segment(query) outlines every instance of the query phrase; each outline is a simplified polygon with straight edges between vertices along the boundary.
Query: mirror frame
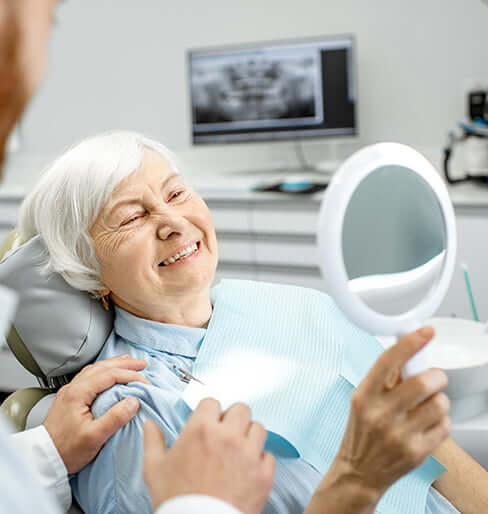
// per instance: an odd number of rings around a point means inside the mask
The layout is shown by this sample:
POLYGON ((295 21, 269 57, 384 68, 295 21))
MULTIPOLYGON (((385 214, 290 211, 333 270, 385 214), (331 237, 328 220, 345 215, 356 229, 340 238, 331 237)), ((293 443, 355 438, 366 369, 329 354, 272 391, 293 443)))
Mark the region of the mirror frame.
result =
POLYGON ((374 335, 399 336, 415 330, 435 313, 446 293, 450 283, 454 269, 456 257, 457 235, 454 211, 447 189, 439 174, 429 161, 414 149, 400 143, 379 143, 361 149, 346 160, 334 175, 323 196, 317 226, 317 240, 319 252, 319 265, 326 284, 326 292, 330 294, 348 318, 363 329, 374 335), (418 174, 432 190, 438 200, 444 221, 446 244, 446 257, 439 281, 420 303, 408 311, 398 315, 387 315, 374 311, 349 289, 348 284, 349 280, 343 258, 342 237, 344 217, 350 200, 357 187, 364 179, 378 168, 390 165, 395 165, 405 167, 418 174))

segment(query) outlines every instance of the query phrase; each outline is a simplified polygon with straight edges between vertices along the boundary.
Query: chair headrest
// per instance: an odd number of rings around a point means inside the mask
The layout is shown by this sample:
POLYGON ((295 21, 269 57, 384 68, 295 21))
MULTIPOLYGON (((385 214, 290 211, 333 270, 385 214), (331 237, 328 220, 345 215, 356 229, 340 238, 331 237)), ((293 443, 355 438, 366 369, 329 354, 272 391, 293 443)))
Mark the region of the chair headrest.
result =
POLYGON ((15 291, 19 298, 19 304, 13 325, 13 329, 7 339, 10 346, 18 358, 30 371, 39 376, 39 370, 48 378, 58 377, 75 373, 96 357, 107 339, 113 327, 113 310, 105 311, 99 302, 87 293, 74 289, 58 274, 44 275, 41 271, 47 250, 40 236, 36 236, 21 246, 10 251, 0 262, 0 283, 15 291), (30 353, 39 369, 30 369, 28 362, 22 362, 21 353, 14 350, 23 344, 30 353))

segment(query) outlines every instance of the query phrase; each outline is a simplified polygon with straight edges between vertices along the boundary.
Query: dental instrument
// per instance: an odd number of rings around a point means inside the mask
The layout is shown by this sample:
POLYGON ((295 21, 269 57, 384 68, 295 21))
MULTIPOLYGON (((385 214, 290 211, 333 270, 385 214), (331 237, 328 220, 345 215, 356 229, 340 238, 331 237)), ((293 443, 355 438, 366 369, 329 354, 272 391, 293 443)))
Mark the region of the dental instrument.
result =
POLYGON ((201 385, 205 385, 202 381, 195 377, 188 371, 184 369, 173 364, 173 368, 178 375, 181 380, 187 383, 188 383, 192 380, 193 380, 201 384, 201 385))

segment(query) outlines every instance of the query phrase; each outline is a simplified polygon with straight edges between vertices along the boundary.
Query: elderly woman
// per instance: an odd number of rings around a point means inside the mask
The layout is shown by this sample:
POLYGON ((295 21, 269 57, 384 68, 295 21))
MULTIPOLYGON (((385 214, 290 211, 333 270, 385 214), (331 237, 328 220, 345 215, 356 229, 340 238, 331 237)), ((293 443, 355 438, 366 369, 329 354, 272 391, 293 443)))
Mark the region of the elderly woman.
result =
MULTIPOLYGON (((160 144, 136 134, 122 132, 107 134, 88 139, 61 156, 46 173, 25 202, 21 214, 20 231, 23 241, 41 233, 49 252, 46 270, 60 273, 72 287, 97 295, 106 306, 110 300, 115 306, 114 331, 97 359, 101 360, 125 353, 148 361, 144 374, 151 384, 136 383, 116 386, 99 398, 94 407, 94 416, 99 416, 122 397, 137 396, 142 404, 137 416, 109 440, 94 462, 81 471, 72 481, 75 496, 86 513, 130 512, 147 513, 152 511, 151 500, 142 478, 143 424, 147 418, 156 421, 162 429, 168 444, 172 444, 185 424, 185 413, 176 407, 186 385, 185 381, 198 353, 212 314, 210 291, 218 260, 217 240, 210 213, 201 197, 187 185, 178 171, 172 154, 160 144)), ((277 458, 274 484, 265 513, 294 513, 303 512, 321 478, 319 472, 304 460, 277 458)), ((439 457, 451 469, 433 485, 464 512, 481 512, 488 503, 487 487, 473 491, 474 480, 484 479, 483 471, 460 450, 451 444, 439 457), (461 486, 457 472, 471 477, 469 485, 461 486)), ((434 513, 454 513, 459 511, 438 492, 430 488, 425 512, 434 513)))

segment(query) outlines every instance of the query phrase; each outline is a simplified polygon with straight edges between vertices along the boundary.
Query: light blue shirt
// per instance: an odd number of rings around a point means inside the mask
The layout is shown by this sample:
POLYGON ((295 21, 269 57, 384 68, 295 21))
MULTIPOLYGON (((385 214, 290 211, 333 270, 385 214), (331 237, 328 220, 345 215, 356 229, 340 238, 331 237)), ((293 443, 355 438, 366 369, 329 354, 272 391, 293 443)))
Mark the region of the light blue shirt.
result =
MULTIPOLYGON (((148 514, 152 512, 150 497, 142 478, 143 440, 143 426, 146 419, 153 419, 163 430, 168 446, 172 445, 185 423, 186 413, 179 408, 181 395, 186 385, 178 368, 190 371, 207 330, 160 323, 136 317, 122 309, 116 308, 114 330, 98 358, 102 360, 126 353, 135 358, 145 359, 148 364, 142 373, 152 384, 135 383, 115 386, 98 397, 92 408, 95 417, 99 417, 118 401, 129 396, 138 397, 141 407, 134 419, 110 438, 94 461, 72 479, 73 492, 85 512, 91 514, 129 513, 148 514)), ((321 478, 320 474, 304 460, 279 458, 277 462, 274 483, 268 502, 263 513, 269 514, 302 513, 308 503, 321 478)), ((426 514, 452 514, 458 512, 444 498, 431 488, 428 498, 426 514)))

